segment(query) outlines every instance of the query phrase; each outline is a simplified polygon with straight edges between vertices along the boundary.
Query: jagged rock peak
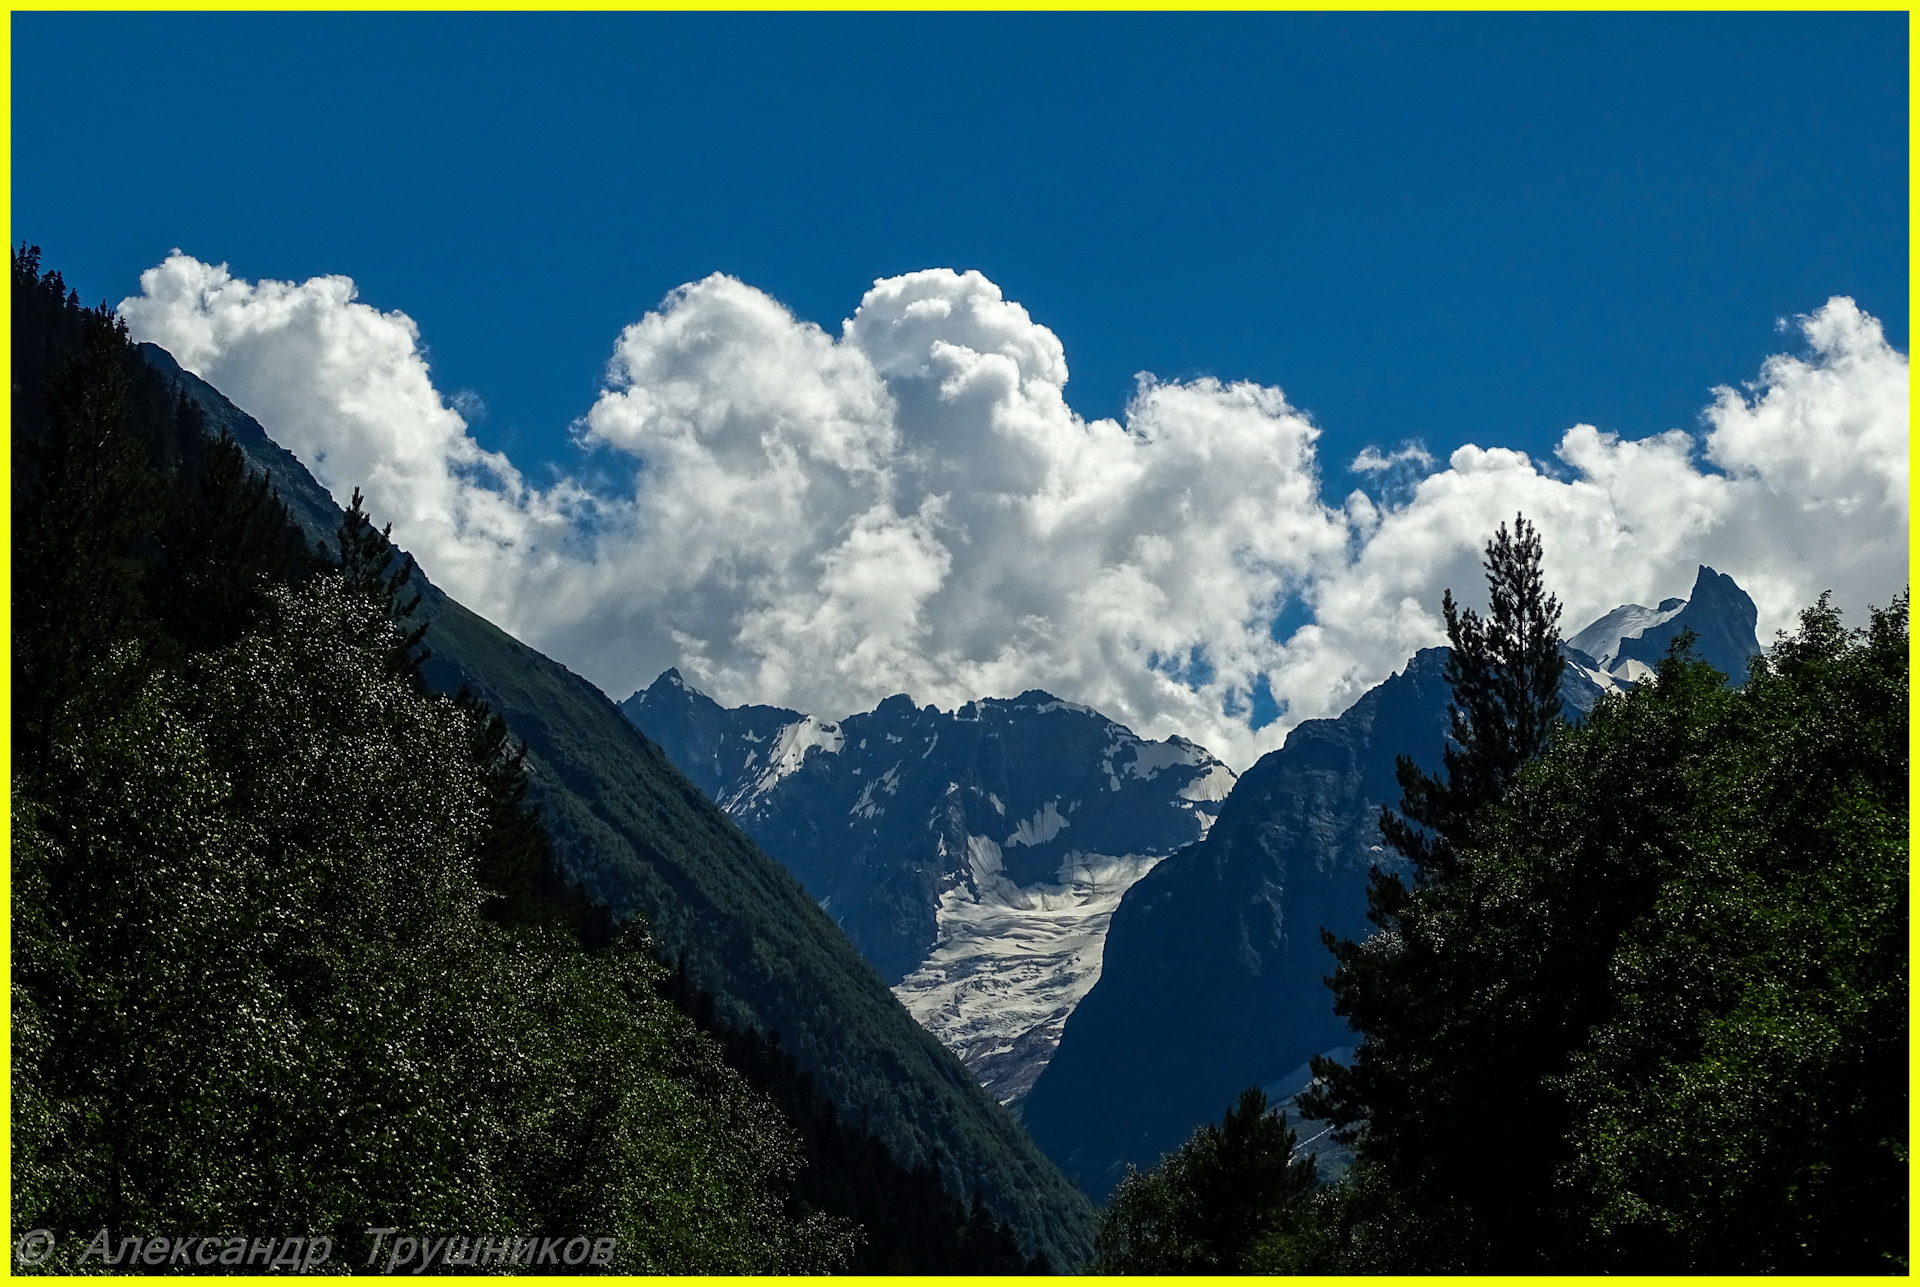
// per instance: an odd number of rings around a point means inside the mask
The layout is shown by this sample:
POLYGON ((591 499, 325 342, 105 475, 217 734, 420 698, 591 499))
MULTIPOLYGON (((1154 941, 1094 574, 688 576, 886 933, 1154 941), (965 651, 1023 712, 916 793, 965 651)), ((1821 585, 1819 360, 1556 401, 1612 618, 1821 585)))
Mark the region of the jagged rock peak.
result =
POLYGON ((1685 629, 1695 632, 1694 652, 1737 684, 1744 683, 1751 658, 1761 651, 1755 632, 1758 608, 1732 577, 1701 564, 1689 597, 1664 599, 1655 609, 1628 603, 1609 612, 1566 640, 1566 647, 1581 655, 1573 658, 1602 688, 1642 681, 1655 671, 1673 640, 1685 629))

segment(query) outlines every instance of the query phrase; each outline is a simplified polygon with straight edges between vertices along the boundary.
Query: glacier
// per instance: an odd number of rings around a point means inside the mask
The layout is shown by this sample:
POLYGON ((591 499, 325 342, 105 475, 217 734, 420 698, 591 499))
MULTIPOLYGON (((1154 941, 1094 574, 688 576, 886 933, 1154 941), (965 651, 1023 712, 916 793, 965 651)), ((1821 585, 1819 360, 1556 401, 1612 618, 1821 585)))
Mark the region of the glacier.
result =
POLYGON ((1072 852, 1062 859, 1054 881, 1019 885, 1004 875, 1001 847, 988 837, 968 836, 967 879, 942 893, 936 913, 937 939, 925 961, 892 989, 911 1014, 955 1053, 983 1085, 1003 1103, 1018 1103, 1043 1071, 1074 1008, 1098 980, 1110 920, 1125 892, 1163 858, 1157 854, 1100 855, 1072 852))

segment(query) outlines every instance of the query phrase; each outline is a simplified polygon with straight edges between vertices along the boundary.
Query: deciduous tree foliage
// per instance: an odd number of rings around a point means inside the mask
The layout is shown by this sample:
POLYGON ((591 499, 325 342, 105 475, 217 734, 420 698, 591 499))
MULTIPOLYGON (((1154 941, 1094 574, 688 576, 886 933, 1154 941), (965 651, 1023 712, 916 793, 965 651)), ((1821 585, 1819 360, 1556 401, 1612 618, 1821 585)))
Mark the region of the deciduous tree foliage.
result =
POLYGON ((1348 1181, 1318 1202, 1330 1266, 1355 1271, 1891 1272, 1906 1267, 1907 620, 1905 597, 1849 632, 1823 598, 1736 691, 1678 641, 1653 682, 1601 702, 1581 727, 1565 726, 1454 830, 1451 862, 1428 864, 1414 886, 1377 879, 1369 906, 1378 931, 1364 943, 1336 943, 1335 1003, 1363 1038, 1352 1067, 1316 1063, 1325 1083, 1303 1105, 1353 1138, 1357 1161, 1348 1181))
POLYGON ((427 695, 408 661, 417 643, 384 558, 377 585, 356 585, 316 564, 226 443, 186 450, 179 399, 148 391, 111 314, 85 312, 30 255, 15 255, 16 333, 46 323, 25 350, 52 391, 17 387, 15 529, 15 668, 35 697, 15 705, 12 837, 12 1216, 16 1232, 46 1226, 68 1239, 46 1269, 68 1269, 92 1232, 322 1234, 353 1248, 370 1225, 479 1235, 579 1233, 618 1238, 617 1270, 691 1272, 816 1271, 843 1264, 854 1232, 845 1222, 788 1213, 788 1186, 801 1158, 788 1124, 663 997, 645 933, 632 927, 599 952, 582 950, 577 916, 542 914, 540 836, 521 806, 518 755, 483 705, 427 695))
POLYGON ((1576 1256, 1593 1264, 1668 1272, 1904 1272, 1907 1268, 1908 617, 1906 596, 1850 632, 1823 598, 1734 694, 1704 665, 1675 658, 1646 697, 1608 708, 1605 724, 1544 763, 1539 782, 1499 822, 1493 861, 1531 871, 1540 886, 1580 867, 1592 873, 1581 885, 1620 888, 1605 1007, 1552 1084, 1570 1108, 1568 1155, 1556 1176, 1561 1189, 1578 1194, 1576 1256), (1606 810, 1609 791, 1636 796, 1660 820, 1637 853, 1609 842, 1609 829, 1582 824, 1580 812, 1606 810), (1648 766, 1631 781, 1619 768, 1623 750, 1648 766))

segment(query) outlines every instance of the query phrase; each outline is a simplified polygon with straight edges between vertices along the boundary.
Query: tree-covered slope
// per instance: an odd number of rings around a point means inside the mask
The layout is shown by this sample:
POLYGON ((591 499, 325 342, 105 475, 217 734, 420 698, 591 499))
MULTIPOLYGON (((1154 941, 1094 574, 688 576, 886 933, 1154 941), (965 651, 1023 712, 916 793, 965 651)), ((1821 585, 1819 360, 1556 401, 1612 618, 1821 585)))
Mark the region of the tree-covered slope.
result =
POLYGON ((1581 727, 1563 730, 1507 786, 1453 826, 1451 861, 1411 886, 1381 880, 1368 891, 1372 938, 1338 945, 1333 991, 1362 1039, 1348 1065, 1316 1064, 1322 1083, 1303 1108, 1351 1136, 1356 1157, 1346 1186, 1328 1195, 1321 1272, 1499 1274, 1905 1274, 1909 1255, 1909 623, 1905 594, 1849 631, 1824 597, 1752 667, 1741 690, 1676 646, 1651 682, 1600 703, 1581 727))
POLYGON ((553 874, 540 830, 522 809, 523 766, 483 706, 426 692, 410 664, 389 546, 360 523, 343 529, 337 567, 308 548, 230 438, 209 438, 195 408, 135 352, 110 311, 85 309, 24 246, 14 256, 11 806, 11 1224, 44 1240, 17 1267, 83 1273, 194 1251, 196 1267, 240 1265, 251 1230, 275 1269, 351 1263, 374 1226, 442 1231, 420 1263, 472 1264, 473 1239, 511 1237, 524 1264, 537 1233, 621 1272, 809 1272, 846 1264, 856 1230, 844 1220, 789 1206, 801 1145, 780 1112, 664 994, 666 979, 638 925, 590 950, 576 931, 580 902, 529 885, 553 874))
MULTIPOLYGON (((774 1034, 849 1118, 880 1136, 903 1164, 935 1164, 952 1192, 966 1198, 977 1190, 1030 1254, 1040 1251, 1061 1267, 1082 1264, 1091 1248, 1092 1208, 1019 1126, 895 1000, 880 977, 791 875, 764 854, 590 683, 515 640, 428 584, 423 609, 432 620, 425 676, 441 692, 467 686, 486 700, 528 748, 531 790, 567 874, 621 917, 642 914, 665 956, 685 959, 688 974, 731 1026, 774 1034)), ((156 368, 179 381, 213 427, 224 429, 274 482, 296 520, 316 536, 337 526, 339 510, 303 467, 214 389, 150 345, 141 347, 156 368)))

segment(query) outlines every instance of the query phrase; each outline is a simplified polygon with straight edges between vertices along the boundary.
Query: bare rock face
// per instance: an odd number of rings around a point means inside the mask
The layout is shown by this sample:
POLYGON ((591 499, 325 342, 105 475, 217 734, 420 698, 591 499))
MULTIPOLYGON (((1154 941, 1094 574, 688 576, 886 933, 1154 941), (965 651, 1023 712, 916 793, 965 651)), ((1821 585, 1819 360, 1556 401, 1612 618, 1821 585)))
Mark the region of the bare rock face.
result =
POLYGON ((1306 721, 1241 777, 1206 840, 1170 857, 1130 890, 1112 920, 1102 977, 1066 1025, 1059 1048, 1023 1105, 1023 1118, 1038 1145, 1098 1201, 1134 1166, 1149 1168, 1205 1121, 1217 1120, 1245 1086, 1281 1083, 1313 1054, 1353 1043, 1323 981, 1334 965, 1319 936, 1322 926, 1347 939, 1366 936, 1365 889, 1373 865, 1396 866, 1397 855, 1383 849, 1377 825, 1380 808, 1400 799, 1393 757, 1410 753, 1424 768, 1435 768, 1447 729, 1446 648, 1426 649, 1338 718, 1306 721))
POLYGON ((1166 855, 1205 836, 1236 779, 1226 765, 1184 738, 1148 741, 1090 709, 1033 690, 1010 700, 984 699, 948 713, 892 696, 874 710, 835 721, 771 707, 722 708, 669 670, 621 709, 770 854, 789 867, 881 973, 912 1014, 947 1045, 1004 1104, 1020 1101, 1051 1057, 1067 1019, 1099 977, 1109 921, 1123 894, 1166 855))

